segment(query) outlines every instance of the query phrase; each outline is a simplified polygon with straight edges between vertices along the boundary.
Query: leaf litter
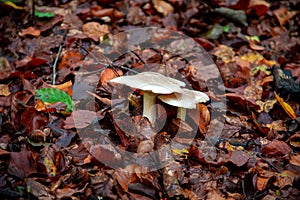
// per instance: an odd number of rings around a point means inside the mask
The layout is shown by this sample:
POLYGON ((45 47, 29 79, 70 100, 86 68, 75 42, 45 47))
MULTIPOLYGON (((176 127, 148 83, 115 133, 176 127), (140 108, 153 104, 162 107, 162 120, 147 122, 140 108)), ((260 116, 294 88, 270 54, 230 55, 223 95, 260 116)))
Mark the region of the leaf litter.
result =
POLYGON ((300 195, 299 186, 299 150, 300 146, 299 119, 299 26, 299 1, 270 1, 260 0, 238 1, 166 1, 162 0, 148 1, 107 1, 60 1, 36 2, 32 5, 19 1, 1 1, 0 27, 1 31, 0 43, 0 156, 1 162, 0 195, 6 199, 67 199, 224 199, 298 199, 300 195), (145 71, 154 71, 173 78, 186 81, 192 89, 204 92, 212 99, 211 104, 198 104, 198 109, 188 110, 185 122, 176 118, 176 109, 159 101, 157 106, 159 117, 155 126, 142 116, 143 93, 135 88, 116 89, 109 81, 126 73, 134 74, 145 71), (211 71, 208 77, 202 77, 199 67, 211 64, 206 57, 196 58, 187 42, 175 38, 166 32, 137 33, 129 40, 137 45, 137 49, 123 55, 126 44, 125 35, 119 34, 113 39, 114 33, 146 26, 165 27, 186 34, 204 47, 221 72, 211 71), (186 57, 192 58, 190 63, 165 51, 145 48, 150 38, 161 47, 166 39, 174 40, 170 46, 186 57), (162 149, 154 158, 155 162, 166 165, 161 169, 152 171, 151 161, 146 155, 162 149), (215 146, 208 146, 206 136, 213 137, 219 129, 222 129, 215 146), (213 82, 219 78, 224 81, 225 94, 217 96, 219 87, 213 82), (53 63, 57 57, 57 70, 56 87, 53 87, 53 63), (227 100, 226 108, 215 106, 222 98, 227 100), (37 100, 36 91, 42 91, 42 101, 37 100), (217 119, 210 115, 211 111, 220 113, 217 119), (78 89, 83 92, 71 99, 78 89), (82 80, 80 87, 73 84, 82 80), (89 139, 82 140, 82 135, 89 139), (112 163, 118 166, 109 167, 112 163), (125 154, 131 152, 131 157, 125 154))

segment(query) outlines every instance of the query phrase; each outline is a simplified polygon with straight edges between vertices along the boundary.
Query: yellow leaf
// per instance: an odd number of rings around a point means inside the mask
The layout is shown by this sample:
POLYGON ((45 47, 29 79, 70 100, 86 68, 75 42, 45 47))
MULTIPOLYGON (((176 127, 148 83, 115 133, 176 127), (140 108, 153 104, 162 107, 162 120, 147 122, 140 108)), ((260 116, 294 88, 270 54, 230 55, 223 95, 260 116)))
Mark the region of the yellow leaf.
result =
POLYGON ((295 112, 289 104, 285 102, 282 98, 275 93, 275 96, 277 100, 280 104, 284 110, 289 116, 291 119, 296 119, 296 115, 295 112))
POLYGON ((15 9, 20 10, 24 10, 24 8, 16 5, 12 2, 11 1, 7 1, 3 3, 15 9))
POLYGON ((2 84, 0 84, 0 97, 1 95, 5 96, 9 96, 10 94, 9 88, 8 85, 2 84))
POLYGON ((184 149, 180 149, 174 148, 176 149, 172 149, 172 151, 173 153, 178 155, 183 156, 186 158, 188 157, 186 156, 190 153, 189 152, 188 150, 183 148, 184 149))

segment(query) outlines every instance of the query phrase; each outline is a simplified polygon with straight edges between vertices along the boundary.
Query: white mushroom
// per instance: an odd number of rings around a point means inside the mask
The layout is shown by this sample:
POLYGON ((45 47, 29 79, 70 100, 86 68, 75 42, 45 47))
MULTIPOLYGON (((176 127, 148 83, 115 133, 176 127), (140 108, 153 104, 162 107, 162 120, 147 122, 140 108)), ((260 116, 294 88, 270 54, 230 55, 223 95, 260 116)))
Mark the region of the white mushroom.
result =
POLYGON ((198 103, 204 103, 209 101, 209 97, 204 93, 203 92, 186 89, 182 89, 182 92, 176 92, 172 94, 169 94, 159 95, 158 98, 165 103, 177 107, 177 118, 181 119, 181 120, 185 121, 186 113, 186 109, 194 109, 196 108, 198 103))
POLYGON ((159 73, 153 72, 143 72, 138 74, 129 76, 123 76, 112 79, 110 82, 122 84, 141 90, 144 94, 143 99, 143 116, 148 118, 151 123, 155 123, 157 115, 156 109, 153 108, 156 102, 156 96, 160 94, 171 94, 175 92, 179 93, 183 92, 181 87, 185 87, 185 83, 181 81, 165 76, 159 73))

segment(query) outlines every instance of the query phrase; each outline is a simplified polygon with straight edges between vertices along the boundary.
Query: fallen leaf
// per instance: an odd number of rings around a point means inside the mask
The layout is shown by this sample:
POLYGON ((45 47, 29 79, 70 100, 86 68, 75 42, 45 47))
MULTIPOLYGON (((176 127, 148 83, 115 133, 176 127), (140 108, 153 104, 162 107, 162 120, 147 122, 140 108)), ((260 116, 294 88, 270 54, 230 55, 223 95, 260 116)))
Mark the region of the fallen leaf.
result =
POLYGON ((246 164, 250 158, 250 157, 246 152, 242 151, 239 151, 237 150, 232 152, 228 161, 232 163, 238 167, 240 167, 246 164))
POLYGON ((54 198, 49 192, 49 188, 44 185, 30 178, 29 178, 26 183, 27 188, 28 192, 32 194, 35 197, 41 199, 47 199, 47 196, 50 199, 54 199, 54 198))
POLYGON ((256 15, 261 16, 265 15, 269 10, 270 4, 271 3, 269 3, 264 0, 250 0, 250 2, 248 8, 249 9, 250 9, 254 10, 256 15))
POLYGON ((109 26, 105 24, 102 25, 97 22, 88 22, 82 26, 83 32, 89 37, 98 41, 100 38, 101 37, 110 33, 109 28, 109 26))
POLYGON ((221 8, 216 8, 214 11, 228 18, 245 26, 248 26, 247 19, 247 17, 244 11, 240 10, 236 10, 224 7, 219 7, 221 8))
POLYGON ((234 57, 235 53, 232 48, 225 45, 219 45, 218 47, 214 48, 212 52, 213 54, 214 55, 220 58, 226 63, 231 62, 234 57))
POLYGON ((0 84, 0 95, 5 96, 9 96, 10 94, 10 93, 8 85, 2 84, 0 84))
POLYGON ((22 150, 24 151, 16 152, 10 152, 10 161, 7 172, 12 175, 18 177, 18 178, 23 179, 34 173, 37 173, 37 165, 36 161, 32 152, 30 151, 22 150))
POLYGON ((169 3, 165 1, 161 0, 154 0, 153 3, 154 3, 154 7, 157 11, 165 16, 169 13, 173 13, 174 11, 174 10, 173 6, 169 3))
POLYGON ((99 117, 100 117, 95 111, 83 110, 74 110, 71 115, 67 117, 65 121, 64 122, 64 126, 62 126, 66 129, 79 128, 79 129, 84 128, 91 124, 93 121, 99 117))
POLYGON ((61 90, 65 92, 70 96, 72 96, 72 81, 70 81, 72 80, 68 81, 59 85, 46 84, 48 88, 49 87, 54 88, 61 90))
POLYGON ((260 101, 262 100, 257 100, 256 102, 260 107, 260 109, 256 111, 261 112, 265 112, 267 113, 271 111, 269 110, 272 110, 274 106, 277 101, 278 100, 275 99, 271 100, 267 100, 266 102, 260 101))
POLYGON ((268 182, 270 178, 271 177, 264 177, 258 176, 256 182, 256 188, 258 191, 262 191, 265 190, 268 184, 268 182))
POLYGON ((24 37, 28 35, 32 36, 37 37, 39 36, 41 32, 40 30, 33 27, 29 27, 26 29, 22 29, 20 35, 20 36, 24 37))
POLYGON ((273 11, 274 14, 279 22, 281 26, 283 25, 296 15, 296 14, 300 12, 298 11, 299 12, 295 11, 288 11, 288 8, 286 7, 281 7, 273 11))
POLYGON ((300 148, 300 134, 297 134, 297 133, 293 135, 288 139, 290 140, 288 140, 291 146, 298 148, 300 148))
POLYGON ((122 76, 123 74, 122 70, 119 69, 115 70, 110 68, 106 68, 105 70, 101 72, 100 76, 100 80, 101 84, 107 84, 107 82, 108 82, 114 78, 119 77, 117 76, 122 76))
POLYGON ((262 146, 262 151, 264 155, 270 157, 275 156, 279 156, 286 155, 292 152, 292 150, 285 142, 281 141, 274 140, 263 147, 262 146))
POLYGON ((209 191, 206 198, 208 200, 224 200, 227 198, 222 197, 221 194, 219 194, 218 190, 214 189, 213 189, 209 191))
POLYGON ((283 100, 280 96, 276 94, 276 92, 274 93, 277 100, 280 104, 284 110, 288 115, 291 119, 296 119, 297 117, 295 112, 291 106, 283 100))
POLYGON ((294 154, 296 155, 291 155, 290 158, 290 164, 292 164, 296 166, 299 166, 300 168, 300 154, 294 154))

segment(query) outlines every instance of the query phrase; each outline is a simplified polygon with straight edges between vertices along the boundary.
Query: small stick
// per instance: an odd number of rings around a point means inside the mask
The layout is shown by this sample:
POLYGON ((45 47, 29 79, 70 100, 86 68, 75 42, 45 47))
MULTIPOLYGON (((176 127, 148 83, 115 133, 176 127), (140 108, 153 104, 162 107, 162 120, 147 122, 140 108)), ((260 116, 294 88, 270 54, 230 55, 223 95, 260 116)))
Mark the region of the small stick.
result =
POLYGON ((62 51, 62 44, 60 44, 59 49, 54 62, 52 67, 53 69, 53 74, 52 85, 55 85, 56 76, 57 74, 56 73, 56 69, 57 63, 62 51))

